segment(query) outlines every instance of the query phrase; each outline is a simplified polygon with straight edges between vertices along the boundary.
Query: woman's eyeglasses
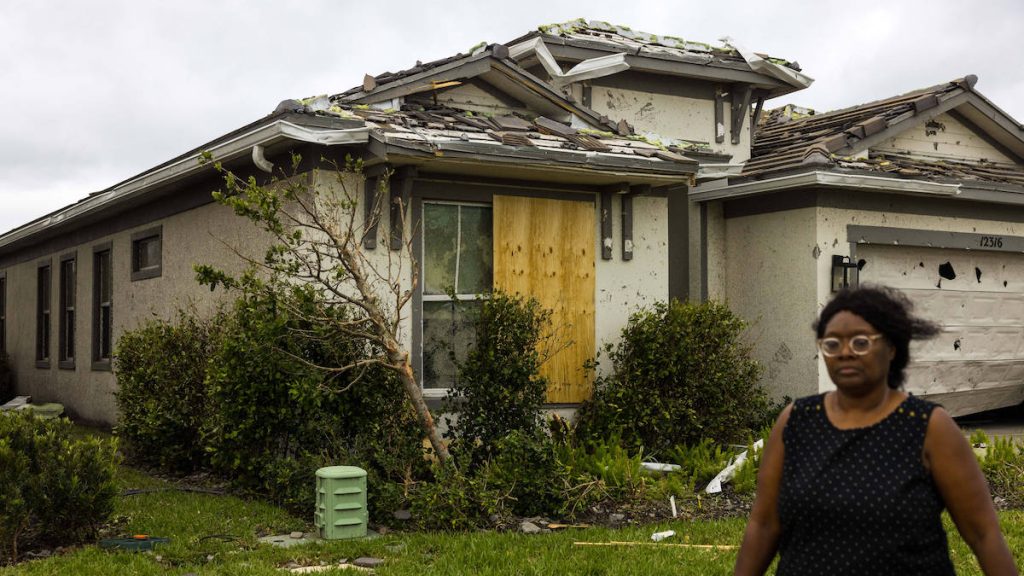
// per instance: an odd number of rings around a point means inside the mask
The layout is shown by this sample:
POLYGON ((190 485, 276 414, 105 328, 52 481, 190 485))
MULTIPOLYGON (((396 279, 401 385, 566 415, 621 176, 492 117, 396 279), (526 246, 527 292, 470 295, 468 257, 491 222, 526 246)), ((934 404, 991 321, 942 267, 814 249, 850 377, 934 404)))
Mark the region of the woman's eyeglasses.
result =
MULTIPOLYGON (((884 337, 883 333, 872 335, 856 335, 846 340, 849 344, 850 351, 857 355, 866 355, 871 349, 874 341, 884 337)), ((824 356, 829 357, 834 357, 841 354, 844 346, 844 340, 836 337, 826 337, 818 340, 818 346, 824 356)))

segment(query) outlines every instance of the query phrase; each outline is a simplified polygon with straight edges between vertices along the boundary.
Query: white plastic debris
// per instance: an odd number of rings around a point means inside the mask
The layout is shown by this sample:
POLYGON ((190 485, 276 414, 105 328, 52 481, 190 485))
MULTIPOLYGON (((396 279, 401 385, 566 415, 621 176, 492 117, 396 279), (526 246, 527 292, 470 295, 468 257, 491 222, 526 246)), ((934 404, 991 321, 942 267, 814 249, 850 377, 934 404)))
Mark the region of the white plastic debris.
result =
POLYGON ((652 534, 651 539, 652 541, 657 542, 661 541, 667 538, 674 536, 676 533, 672 530, 666 530, 668 531, 657 532, 652 534))
MULTIPOLYGON (((748 451, 746 450, 734 457, 724 469, 710 481, 705 489, 705 493, 719 493, 722 489, 722 484, 730 480, 734 477, 736 472, 744 463, 748 455, 748 451)), ((758 439, 752 446, 753 451, 757 452, 763 448, 763 439, 758 439)))
POLYGON ((655 472, 671 472, 680 470, 682 466, 674 464, 651 462, 642 462, 641 467, 647 470, 655 472))
POLYGON ((671 495, 669 499, 672 513, 672 517, 674 518, 678 517, 677 508, 674 496, 675 495, 671 495))

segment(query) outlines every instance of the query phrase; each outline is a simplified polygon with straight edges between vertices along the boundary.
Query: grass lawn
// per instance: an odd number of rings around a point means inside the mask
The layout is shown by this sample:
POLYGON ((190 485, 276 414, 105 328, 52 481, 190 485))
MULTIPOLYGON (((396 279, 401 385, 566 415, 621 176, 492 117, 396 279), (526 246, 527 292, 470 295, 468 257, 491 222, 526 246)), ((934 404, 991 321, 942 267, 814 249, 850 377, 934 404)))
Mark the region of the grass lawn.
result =
MULTIPOLYGON (((591 547, 573 546, 574 541, 606 542, 617 541, 650 542, 649 535, 656 530, 674 529, 678 535, 661 543, 738 544, 744 527, 744 519, 701 522, 664 523, 640 528, 576 530, 537 535, 483 533, 461 534, 390 534, 366 541, 317 543, 284 550, 256 543, 257 533, 285 533, 295 530, 309 530, 309 519, 295 518, 274 507, 228 496, 172 491, 160 491, 118 498, 116 515, 120 534, 143 533, 171 538, 171 543, 160 547, 155 553, 108 552, 94 545, 83 546, 61 555, 0 569, 0 576, 79 575, 83 576, 138 575, 283 575, 281 567, 291 562, 306 565, 336 563, 345 558, 375 556, 387 562, 375 572, 381 575, 443 574, 447 575, 532 574, 610 575, 623 574, 730 574, 735 557, 735 550, 689 549, 662 545, 591 547)), ((1024 560, 1024 511, 1001 513, 1003 527, 1016 558, 1024 560)), ((972 555, 950 526, 953 557, 959 574, 980 574, 972 555)), ((167 488, 171 485, 122 466, 118 482, 122 488, 167 488)), ((346 570, 326 572, 330 574, 360 573, 346 570)))

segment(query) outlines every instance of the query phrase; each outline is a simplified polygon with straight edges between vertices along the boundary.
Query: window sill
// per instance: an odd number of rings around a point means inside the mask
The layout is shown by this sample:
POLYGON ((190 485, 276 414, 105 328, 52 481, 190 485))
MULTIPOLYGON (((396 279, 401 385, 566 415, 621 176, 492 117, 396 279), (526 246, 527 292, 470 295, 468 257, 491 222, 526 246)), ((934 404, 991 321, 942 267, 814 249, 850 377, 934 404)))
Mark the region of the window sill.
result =
POLYGON ((131 281, 136 281, 159 277, 162 275, 162 267, 152 267, 150 268, 133 271, 131 275, 131 281))
POLYGON ((104 371, 108 372, 112 371, 111 362, 110 360, 104 360, 100 361, 93 361, 91 365, 91 370, 96 371, 104 371))
POLYGON ((35 363, 35 367, 39 369, 47 369, 51 368, 51 364, 49 360, 36 360, 35 363))
POLYGON ((58 363, 58 368, 62 370, 75 370, 75 362, 72 358, 72 360, 63 360, 58 363))

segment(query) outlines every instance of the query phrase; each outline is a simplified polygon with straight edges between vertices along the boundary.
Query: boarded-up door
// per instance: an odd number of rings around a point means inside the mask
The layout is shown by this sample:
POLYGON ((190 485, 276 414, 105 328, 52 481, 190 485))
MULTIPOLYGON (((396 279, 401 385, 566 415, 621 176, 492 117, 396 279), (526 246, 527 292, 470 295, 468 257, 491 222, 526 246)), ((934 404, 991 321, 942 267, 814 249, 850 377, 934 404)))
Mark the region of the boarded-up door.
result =
POLYGON ((503 196, 495 196, 493 204, 494 239, 494 287, 512 294, 517 293, 534 297, 545 307, 553 311, 552 322, 556 336, 566 346, 552 356, 542 367, 542 373, 549 381, 547 402, 558 403, 580 402, 590 396, 591 380, 583 365, 594 354, 595 236, 594 204, 586 202, 503 196))

